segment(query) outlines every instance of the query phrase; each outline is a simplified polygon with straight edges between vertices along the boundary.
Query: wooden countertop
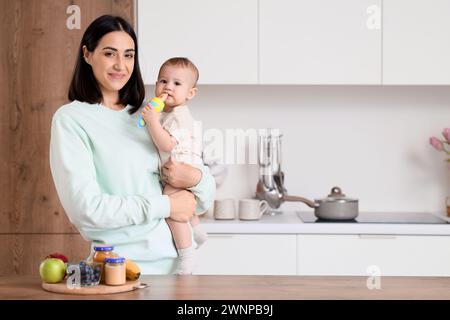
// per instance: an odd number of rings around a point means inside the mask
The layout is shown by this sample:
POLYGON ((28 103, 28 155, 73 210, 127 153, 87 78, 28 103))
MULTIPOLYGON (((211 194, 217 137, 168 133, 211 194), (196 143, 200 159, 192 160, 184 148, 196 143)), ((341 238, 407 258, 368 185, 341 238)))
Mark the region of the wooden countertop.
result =
POLYGON ((50 293, 43 290, 38 276, 0 276, 0 299, 39 299, 43 300, 54 299, 136 299, 183 300, 289 300, 314 299, 439 299, 450 299, 450 277, 381 277, 381 289, 368 289, 366 283, 367 277, 309 276, 186 276, 154 275, 141 277, 141 281, 149 284, 149 287, 130 292, 105 295, 74 295, 50 293))

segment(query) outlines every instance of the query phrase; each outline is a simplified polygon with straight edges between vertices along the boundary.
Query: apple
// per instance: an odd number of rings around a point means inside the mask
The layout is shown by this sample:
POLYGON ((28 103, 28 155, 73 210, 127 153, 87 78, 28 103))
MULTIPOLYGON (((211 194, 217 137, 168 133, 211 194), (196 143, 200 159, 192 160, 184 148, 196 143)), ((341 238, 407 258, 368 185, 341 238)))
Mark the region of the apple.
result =
POLYGON ((66 271, 66 266, 64 262, 60 259, 56 258, 48 258, 41 262, 39 269, 39 272, 42 280, 47 283, 57 283, 62 281, 65 275, 66 271))
POLYGON ((68 263, 68 259, 65 255, 58 253, 52 253, 45 257, 45 259, 50 258, 56 258, 61 259, 64 263, 68 263))

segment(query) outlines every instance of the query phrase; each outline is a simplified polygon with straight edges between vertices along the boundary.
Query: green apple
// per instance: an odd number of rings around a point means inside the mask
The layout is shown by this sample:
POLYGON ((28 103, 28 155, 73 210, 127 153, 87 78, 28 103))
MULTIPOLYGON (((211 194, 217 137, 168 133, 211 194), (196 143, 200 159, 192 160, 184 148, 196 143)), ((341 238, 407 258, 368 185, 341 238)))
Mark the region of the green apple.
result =
POLYGON ((39 272, 42 280, 47 283, 57 283, 62 281, 65 275, 66 271, 66 267, 65 263, 61 260, 56 258, 48 258, 41 262, 39 269, 39 272))

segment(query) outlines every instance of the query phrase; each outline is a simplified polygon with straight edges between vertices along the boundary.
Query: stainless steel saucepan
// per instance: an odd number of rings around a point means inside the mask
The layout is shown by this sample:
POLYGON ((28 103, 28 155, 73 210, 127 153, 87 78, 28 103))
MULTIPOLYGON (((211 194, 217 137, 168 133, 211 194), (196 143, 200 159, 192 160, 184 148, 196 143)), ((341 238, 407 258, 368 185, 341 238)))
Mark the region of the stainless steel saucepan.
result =
POLYGON ((304 203, 315 210, 315 216, 320 219, 333 220, 350 220, 355 219, 358 215, 358 199, 347 198, 342 192, 339 187, 333 187, 330 194, 326 198, 320 199, 316 199, 313 201, 303 197, 296 196, 284 195, 283 198, 286 201, 298 201, 304 203))

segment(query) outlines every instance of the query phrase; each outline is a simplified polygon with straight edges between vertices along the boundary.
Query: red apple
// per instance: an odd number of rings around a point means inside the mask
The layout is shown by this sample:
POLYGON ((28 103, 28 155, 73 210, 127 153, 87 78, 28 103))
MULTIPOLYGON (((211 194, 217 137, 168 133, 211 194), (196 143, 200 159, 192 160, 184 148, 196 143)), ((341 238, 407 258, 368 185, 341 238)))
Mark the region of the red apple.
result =
POLYGON ((49 258, 56 258, 61 260, 65 263, 68 263, 68 259, 65 255, 58 253, 51 253, 53 254, 49 254, 46 258, 46 259, 49 258))

